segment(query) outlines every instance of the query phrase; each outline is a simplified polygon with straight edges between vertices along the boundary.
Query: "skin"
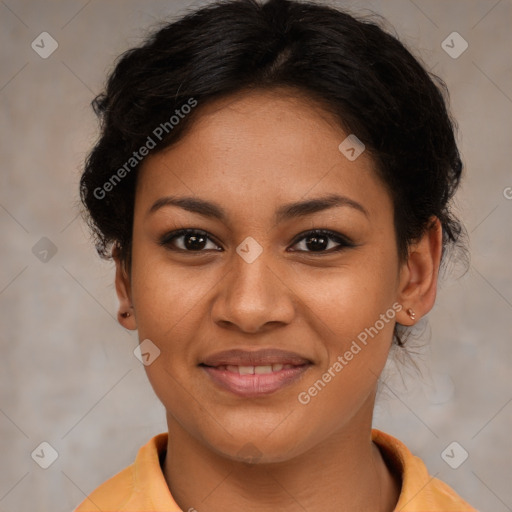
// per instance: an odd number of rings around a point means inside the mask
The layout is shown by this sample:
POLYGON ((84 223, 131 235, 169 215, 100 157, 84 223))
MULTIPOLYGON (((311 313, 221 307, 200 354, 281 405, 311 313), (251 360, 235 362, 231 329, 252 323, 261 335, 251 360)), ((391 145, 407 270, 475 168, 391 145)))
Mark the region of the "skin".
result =
POLYGON ((152 386, 166 409, 169 434, 168 452, 163 468, 172 495, 183 510, 214 511, 392 511, 398 499, 401 483, 388 467, 370 436, 377 381, 386 361, 392 341, 394 322, 413 325, 406 308, 414 308, 417 321, 434 306, 441 250, 441 228, 438 219, 411 248, 407 260, 399 262, 393 222, 393 205, 386 187, 377 176, 367 151, 351 163, 337 148, 347 135, 336 121, 318 105, 296 93, 277 89, 245 92, 203 106, 193 127, 177 144, 146 159, 137 179, 131 268, 127 270, 116 252, 116 287, 120 302, 119 321, 127 329, 139 329, 139 340, 150 339, 162 353, 146 370, 152 386), (251 349, 273 347, 296 352, 314 362, 298 381, 265 397, 243 398, 217 387, 198 365, 204 356, 235 347, 251 349), (299 393, 307 390, 346 352, 359 333, 376 322, 396 302, 404 307, 306 406, 298 402, 299 393), (344 205, 277 222, 273 214, 284 205, 335 193, 359 203, 366 212, 344 205), (221 221, 171 205, 148 212, 157 199, 168 196, 191 196, 216 203, 225 210, 226 219, 221 221), (332 252, 340 244, 331 238, 323 252, 312 251, 301 234, 312 229, 328 229, 350 238, 357 245, 332 252), (164 235, 180 228, 204 230, 211 236, 200 253, 184 249, 185 236, 163 246, 158 243, 164 235), (264 251, 251 264, 242 259, 235 250, 248 235, 257 241, 264 251), (246 457, 249 449, 257 455, 256 461, 246 457), (120 314, 127 311, 133 313, 126 319, 120 314))

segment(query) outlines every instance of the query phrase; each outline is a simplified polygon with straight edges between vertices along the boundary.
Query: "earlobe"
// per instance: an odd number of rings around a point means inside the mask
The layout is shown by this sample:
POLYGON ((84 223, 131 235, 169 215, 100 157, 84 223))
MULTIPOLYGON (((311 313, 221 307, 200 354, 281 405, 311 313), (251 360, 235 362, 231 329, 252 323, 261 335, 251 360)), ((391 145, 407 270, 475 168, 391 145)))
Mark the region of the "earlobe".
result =
POLYGON ((116 246, 113 251, 112 255, 116 266, 115 285, 119 303, 119 308, 117 317, 120 324, 127 329, 132 330, 137 329, 135 314, 131 298, 131 286, 130 277, 125 267, 124 261, 120 257, 116 246))
POLYGON ((418 241, 410 246, 407 261, 403 264, 399 293, 399 300, 403 307, 396 320, 403 325, 412 325, 420 318, 428 313, 434 305, 437 289, 437 284, 442 251, 442 225, 437 217, 433 217, 427 229, 418 241))

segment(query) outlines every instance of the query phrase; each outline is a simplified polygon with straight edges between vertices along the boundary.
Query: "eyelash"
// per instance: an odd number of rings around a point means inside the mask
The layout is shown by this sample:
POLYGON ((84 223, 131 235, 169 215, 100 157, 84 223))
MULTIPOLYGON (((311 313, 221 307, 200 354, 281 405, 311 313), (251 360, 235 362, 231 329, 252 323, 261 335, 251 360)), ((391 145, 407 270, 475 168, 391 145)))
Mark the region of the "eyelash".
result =
MULTIPOLYGON (((303 240, 313 236, 324 236, 334 241, 339 244, 338 248, 314 252, 316 251, 299 250, 291 252, 300 252, 312 254, 331 254, 347 248, 352 248, 356 246, 348 237, 332 231, 323 229, 315 229, 299 234, 294 240, 292 244, 293 246, 303 240)), ((213 238, 209 236, 207 232, 197 229, 181 229, 167 234, 162 237, 159 243, 170 250, 192 253, 198 253, 205 252, 205 249, 194 251, 172 247, 171 241, 186 235, 198 235, 206 237, 211 242, 216 243, 213 238)))

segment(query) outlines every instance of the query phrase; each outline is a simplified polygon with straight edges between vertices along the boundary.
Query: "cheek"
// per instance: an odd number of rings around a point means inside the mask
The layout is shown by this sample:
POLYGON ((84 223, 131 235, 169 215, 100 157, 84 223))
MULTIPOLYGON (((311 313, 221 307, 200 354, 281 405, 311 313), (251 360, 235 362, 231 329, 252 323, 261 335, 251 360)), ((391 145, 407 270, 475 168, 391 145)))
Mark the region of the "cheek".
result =
POLYGON ((186 270, 174 268, 154 250, 140 248, 134 248, 132 271, 132 290, 139 338, 141 342, 148 339, 157 347, 158 358, 144 368, 156 394, 167 407, 181 407, 180 398, 183 394, 182 384, 191 381, 187 373, 193 363, 193 348, 201 329, 199 325, 198 307, 205 292, 205 282, 198 278, 197 268, 194 278, 190 270, 186 270))
POLYGON ((396 274, 388 269, 397 267, 391 250, 386 254, 372 255, 360 258, 358 263, 335 269, 330 272, 323 271, 303 275, 301 279, 295 279, 294 289, 306 306, 303 310, 308 312, 310 324, 316 332, 316 337, 322 340, 323 361, 317 373, 306 382, 303 388, 311 398, 317 392, 323 396, 316 403, 337 403, 346 402, 348 408, 365 397, 372 389, 385 364, 392 341, 397 310, 402 308, 396 301, 396 274), (309 394, 306 388, 314 384, 320 378, 321 382, 309 394), (324 391, 323 384, 327 384, 328 391, 324 391))
MULTIPOLYGON (((293 274, 289 274, 290 287, 306 306, 305 310, 310 312, 320 320, 326 331, 327 337, 340 336, 344 340, 354 339, 359 333, 379 320, 381 314, 385 314, 395 301, 397 289, 397 273, 389 270, 396 267, 392 249, 386 253, 374 254, 367 249, 356 254, 345 264, 337 267, 312 269, 297 268, 293 274)), ((384 335, 389 335, 392 330, 391 322, 380 329, 384 335)), ((390 311, 388 318, 394 312, 390 311)))
POLYGON ((359 292, 349 288, 340 287, 326 296, 311 297, 311 301, 316 303, 315 317, 317 336, 322 338, 324 357, 316 372, 305 379, 297 399, 299 407, 303 407, 306 420, 313 431, 318 428, 324 429, 326 434, 349 421, 354 415, 368 404, 368 411, 372 406, 372 399, 378 379, 386 363, 392 341, 394 325, 396 320, 396 308, 401 307, 381 290, 368 287, 359 292), (318 426, 320 418, 322 425, 318 426))
POLYGON ((137 325, 140 337, 173 338, 182 323, 186 323, 188 313, 193 313, 194 308, 199 304, 207 289, 214 285, 214 281, 208 283, 208 274, 201 271, 194 267, 188 268, 171 264, 162 251, 150 248, 134 249, 132 283, 133 300, 137 317, 137 325))
POLYGON ((195 400, 190 400, 190 396, 196 396, 190 374, 194 354, 193 349, 201 330, 194 316, 197 312, 197 306, 204 289, 197 278, 193 280, 184 279, 180 273, 169 271, 168 265, 158 265, 148 257, 145 264, 134 273, 132 283, 139 339, 144 340, 148 339, 155 344, 158 355, 145 369, 149 381, 155 393, 168 412, 179 417, 182 424, 186 424, 189 432, 195 431, 197 420, 201 415, 202 411, 195 400))

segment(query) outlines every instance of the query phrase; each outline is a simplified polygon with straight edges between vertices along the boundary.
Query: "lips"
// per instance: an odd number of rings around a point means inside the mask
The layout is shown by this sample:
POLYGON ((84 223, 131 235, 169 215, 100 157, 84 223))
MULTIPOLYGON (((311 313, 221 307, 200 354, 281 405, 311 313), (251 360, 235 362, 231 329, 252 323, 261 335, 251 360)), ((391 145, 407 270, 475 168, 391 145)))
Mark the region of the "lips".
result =
POLYGON ((241 375, 262 374, 267 374, 280 371, 284 369, 290 369, 299 365, 284 364, 278 363, 277 364, 267 365, 246 366, 230 365, 222 365, 214 367, 220 370, 225 370, 233 373, 237 373, 241 375))
POLYGON ((309 359, 303 357, 296 353, 277 349, 262 349, 255 351, 250 351, 239 349, 233 349, 216 353, 203 359, 201 364, 212 367, 227 366, 250 367, 267 366, 280 365, 278 364, 286 365, 299 366, 311 363, 309 359))
POLYGON ((199 365, 217 386, 234 394, 243 397, 256 397, 270 394, 289 385, 299 379, 312 364, 310 360, 295 353, 276 349, 263 349, 256 351, 250 351, 238 349, 220 352, 207 357, 199 365))

